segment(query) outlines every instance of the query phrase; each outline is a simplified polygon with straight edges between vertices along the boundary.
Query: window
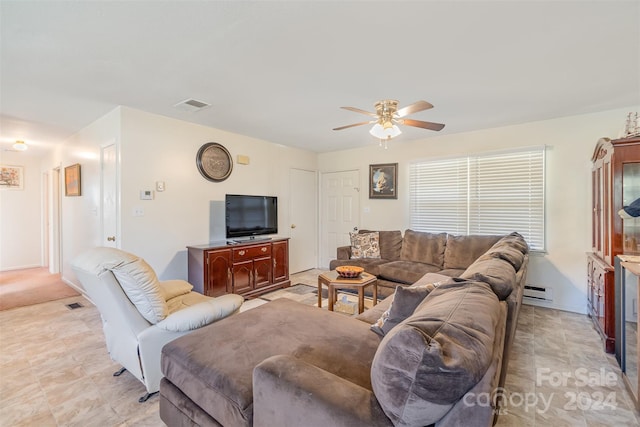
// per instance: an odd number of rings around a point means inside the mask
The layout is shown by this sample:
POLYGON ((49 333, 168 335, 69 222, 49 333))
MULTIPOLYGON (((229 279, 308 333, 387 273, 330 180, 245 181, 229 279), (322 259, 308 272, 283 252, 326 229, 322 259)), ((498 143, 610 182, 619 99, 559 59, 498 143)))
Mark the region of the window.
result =
POLYGON ((506 234, 516 231, 523 235, 532 250, 543 251, 545 246, 544 237, 544 174, 545 152, 544 147, 536 147, 522 150, 431 161, 415 162, 410 165, 409 191, 410 195, 410 227, 417 231, 445 232, 458 235, 475 234, 506 234))

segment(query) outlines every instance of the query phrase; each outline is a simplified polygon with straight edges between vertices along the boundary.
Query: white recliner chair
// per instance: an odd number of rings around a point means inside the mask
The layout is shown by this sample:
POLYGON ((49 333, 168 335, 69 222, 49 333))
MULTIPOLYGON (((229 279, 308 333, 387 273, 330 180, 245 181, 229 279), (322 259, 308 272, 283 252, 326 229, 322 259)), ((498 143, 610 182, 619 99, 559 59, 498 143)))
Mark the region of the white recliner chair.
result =
POLYGON ((144 402, 158 391, 162 375, 160 367, 161 348, 167 343, 196 329, 236 313, 244 301, 242 296, 231 294, 213 298, 192 291, 192 285, 183 280, 159 281, 153 269, 142 259, 132 254, 114 248, 98 247, 84 252, 72 261, 72 267, 89 298, 97 307, 101 315, 107 348, 111 358, 124 367, 113 375, 118 376, 127 370, 145 385, 147 393, 138 400, 144 402))

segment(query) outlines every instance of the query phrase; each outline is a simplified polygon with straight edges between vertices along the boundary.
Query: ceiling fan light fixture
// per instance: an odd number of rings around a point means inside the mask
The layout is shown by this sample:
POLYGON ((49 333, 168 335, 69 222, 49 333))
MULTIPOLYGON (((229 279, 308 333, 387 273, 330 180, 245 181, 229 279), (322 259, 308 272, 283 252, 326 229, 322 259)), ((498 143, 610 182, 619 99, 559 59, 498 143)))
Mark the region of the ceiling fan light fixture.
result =
POLYGON ((390 139, 400 135, 402 132, 397 125, 395 125, 390 122, 385 122, 384 125, 377 123, 374 125, 370 131, 371 135, 379 139, 390 139))
POLYGON ((17 140, 13 145, 13 149, 19 151, 24 151, 28 149, 28 148, 27 144, 23 141, 21 140, 17 140))

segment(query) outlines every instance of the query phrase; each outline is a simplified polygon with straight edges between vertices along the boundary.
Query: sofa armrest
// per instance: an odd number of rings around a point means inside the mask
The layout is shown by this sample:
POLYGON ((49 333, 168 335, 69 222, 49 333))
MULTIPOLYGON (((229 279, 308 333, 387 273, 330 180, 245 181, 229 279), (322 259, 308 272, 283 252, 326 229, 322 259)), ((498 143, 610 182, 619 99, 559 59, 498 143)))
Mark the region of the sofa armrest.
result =
POLYGON ((226 317, 238 311, 243 302, 243 297, 233 294, 228 294, 205 301, 179 310, 171 314, 155 325, 160 329, 172 332, 180 332, 194 330, 226 317))
POLYGON ((343 246, 337 248, 337 259, 346 260, 350 259, 351 257, 351 246, 343 246))
POLYGON ((253 418, 255 427, 318 426, 324 427, 333 425, 350 426, 392 426, 391 422, 386 416, 377 401, 372 391, 350 382, 329 372, 289 355, 277 355, 266 359, 255 367, 253 373, 253 418))

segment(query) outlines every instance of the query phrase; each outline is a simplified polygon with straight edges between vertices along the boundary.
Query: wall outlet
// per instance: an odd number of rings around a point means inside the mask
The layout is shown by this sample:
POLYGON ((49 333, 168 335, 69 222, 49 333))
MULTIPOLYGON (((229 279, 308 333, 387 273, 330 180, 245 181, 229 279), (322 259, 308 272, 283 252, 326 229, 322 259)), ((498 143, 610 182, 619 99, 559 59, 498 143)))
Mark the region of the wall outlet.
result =
POLYGON ((133 216, 135 217, 144 216, 144 209, 141 207, 134 207, 133 210, 133 216))

